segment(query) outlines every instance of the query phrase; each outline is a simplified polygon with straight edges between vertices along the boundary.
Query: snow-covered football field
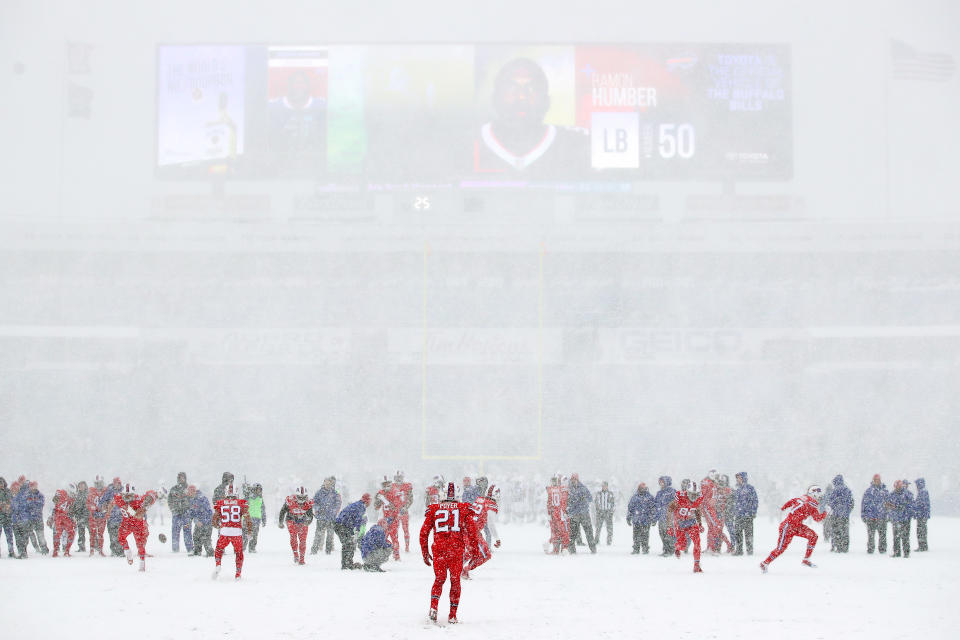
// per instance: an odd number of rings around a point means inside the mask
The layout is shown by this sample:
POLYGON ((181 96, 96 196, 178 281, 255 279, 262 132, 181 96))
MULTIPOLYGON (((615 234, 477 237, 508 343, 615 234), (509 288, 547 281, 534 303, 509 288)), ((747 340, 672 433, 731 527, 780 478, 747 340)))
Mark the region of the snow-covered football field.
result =
POLYGON ((542 550, 547 528, 536 525, 502 525, 503 548, 463 586, 458 627, 446 629, 447 590, 441 601, 441 625, 426 623, 432 571, 421 563, 415 534, 410 554, 385 566, 389 573, 341 572, 338 554, 309 556, 307 566, 293 566, 286 532, 271 526, 261 537, 261 551, 247 557, 242 582, 232 580, 233 557, 228 550, 222 578, 212 582, 213 559, 176 556, 155 538, 161 529, 158 523, 151 528, 147 573, 141 574, 120 559, 90 558, 83 554, 67 559, 33 556, 27 561, 0 559, 0 608, 4 638, 182 639, 187 638, 418 638, 450 633, 470 639, 578 638, 721 638, 808 639, 955 638, 960 617, 960 520, 939 518, 930 522, 931 551, 901 559, 865 554, 865 531, 858 519, 852 525, 851 554, 831 554, 822 539, 813 558, 819 566, 813 570, 800 566, 804 541, 797 539, 763 576, 757 566, 775 542, 777 524, 761 517, 756 521, 757 545, 754 557, 703 556, 703 575, 693 575, 691 558, 659 558, 659 539, 651 533, 651 555, 630 556, 629 529, 620 521, 612 547, 601 544, 597 555, 547 556, 542 550))

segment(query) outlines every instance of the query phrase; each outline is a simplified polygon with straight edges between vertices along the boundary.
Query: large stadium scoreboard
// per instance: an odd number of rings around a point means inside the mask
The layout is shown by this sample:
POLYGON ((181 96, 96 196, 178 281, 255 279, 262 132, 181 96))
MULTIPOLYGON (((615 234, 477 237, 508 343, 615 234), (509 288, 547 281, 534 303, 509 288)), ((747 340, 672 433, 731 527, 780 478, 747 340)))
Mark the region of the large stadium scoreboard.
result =
POLYGON ((430 184, 479 188, 541 186, 567 188, 608 181, 627 183, 648 180, 784 180, 792 177, 792 126, 789 46, 769 44, 656 44, 296 45, 161 45, 157 51, 157 116, 156 167, 163 178, 200 178, 215 173, 238 179, 309 179, 326 183, 390 189, 430 184))

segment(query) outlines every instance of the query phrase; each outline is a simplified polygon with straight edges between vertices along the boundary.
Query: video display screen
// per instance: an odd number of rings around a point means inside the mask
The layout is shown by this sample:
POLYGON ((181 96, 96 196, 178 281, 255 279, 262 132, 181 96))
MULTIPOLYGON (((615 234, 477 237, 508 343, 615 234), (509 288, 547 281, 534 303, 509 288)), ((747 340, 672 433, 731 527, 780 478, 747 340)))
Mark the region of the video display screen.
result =
POLYGON ((305 179, 386 189, 425 183, 470 187, 560 186, 601 181, 686 180, 783 180, 792 177, 792 136, 790 51, 787 45, 752 44, 404 45, 337 45, 161 45, 157 55, 157 168, 161 177, 188 179, 220 174, 234 179, 305 179))

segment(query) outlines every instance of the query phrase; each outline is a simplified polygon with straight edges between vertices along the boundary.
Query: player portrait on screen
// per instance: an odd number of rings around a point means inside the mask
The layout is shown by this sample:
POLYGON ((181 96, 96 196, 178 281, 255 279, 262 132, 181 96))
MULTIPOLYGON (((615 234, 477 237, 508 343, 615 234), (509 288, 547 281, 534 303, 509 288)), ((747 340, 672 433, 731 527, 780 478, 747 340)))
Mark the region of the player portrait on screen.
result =
POLYGON ((492 118, 481 126, 474 144, 474 172, 479 173, 521 175, 545 179, 581 176, 589 171, 590 150, 588 134, 584 130, 547 123, 544 119, 551 107, 551 89, 548 77, 540 63, 529 57, 516 57, 505 63, 499 70, 493 82, 491 97, 492 118))
POLYGON ((268 65, 267 144, 274 156, 278 173, 285 176, 314 175, 325 166, 327 122, 327 64, 326 51, 314 48, 297 48, 273 47, 268 50, 269 60, 268 65))
POLYGON ((298 70, 288 75, 285 94, 271 100, 268 108, 270 123, 270 145, 276 150, 282 152, 313 152, 322 149, 325 131, 325 99, 313 95, 311 74, 305 70, 298 70))

